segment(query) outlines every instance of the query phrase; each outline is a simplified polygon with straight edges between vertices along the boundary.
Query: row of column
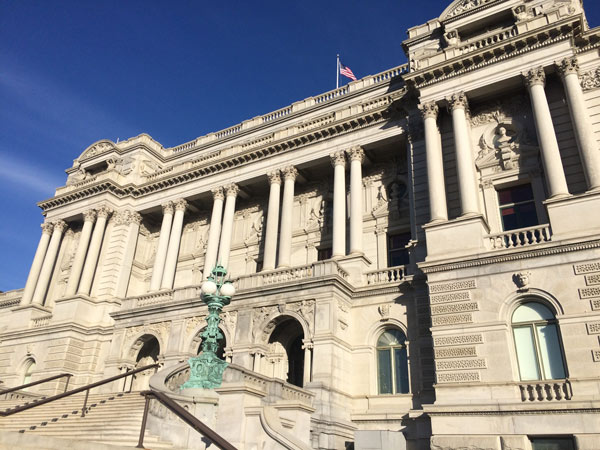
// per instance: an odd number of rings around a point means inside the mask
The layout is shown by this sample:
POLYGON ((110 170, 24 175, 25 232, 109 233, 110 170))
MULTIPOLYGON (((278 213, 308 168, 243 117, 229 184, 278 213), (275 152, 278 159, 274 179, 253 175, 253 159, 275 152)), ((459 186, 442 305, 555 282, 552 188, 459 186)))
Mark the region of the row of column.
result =
MULTIPOLYGON (((523 76, 530 95, 534 119, 550 198, 558 198, 570 195, 568 190, 550 110, 544 89, 545 83, 545 72, 543 66, 529 71, 523 76)), ((600 189, 600 157, 594 135, 590 125, 582 89, 579 80, 577 62, 575 58, 564 59, 557 67, 563 81, 577 143, 587 182, 589 191, 600 189)), ((465 93, 457 93, 446 99, 452 116, 452 122, 461 210, 461 216, 480 215, 475 166, 473 156, 466 113, 469 105, 465 93)), ((441 138, 437 123, 439 108, 435 101, 420 106, 424 124, 427 171, 429 190, 431 222, 448 221, 441 138)))
MULTIPOLYGON (((84 221, 77 249, 74 257, 70 275, 64 296, 71 296, 77 294, 89 295, 97 265, 108 217, 112 213, 109 208, 102 206, 97 209, 92 209, 83 213, 84 221)), ((35 304, 40 305, 44 303, 64 232, 67 228, 67 224, 62 220, 51 222, 42 223, 42 233, 26 283, 21 301, 21 305, 35 304)))

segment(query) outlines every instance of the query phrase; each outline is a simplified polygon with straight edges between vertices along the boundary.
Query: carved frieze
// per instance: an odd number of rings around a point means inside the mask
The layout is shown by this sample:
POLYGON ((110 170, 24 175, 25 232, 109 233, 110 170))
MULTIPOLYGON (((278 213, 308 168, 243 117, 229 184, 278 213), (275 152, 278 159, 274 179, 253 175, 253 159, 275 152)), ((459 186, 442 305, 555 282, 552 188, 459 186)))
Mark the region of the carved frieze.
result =
POLYGON ((435 358, 454 358, 469 357, 473 357, 477 356, 476 347, 472 346, 467 347, 448 347, 437 349, 439 348, 434 349, 435 354, 435 358))
POLYGON ((588 335, 589 334, 600 334, 600 322, 591 322, 587 324, 588 335))
POLYGON ((464 0, 457 4, 452 10, 448 12, 446 18, 451 18, 471 10, 485 5, 491 3, 498 1, 499 0, 464 0))
POLYGON ((452 303, 448 304, 438 305, 431 306, 431 314, 434 315, 450 314, 468 311, 475 311, 479 310, 477 302, 470 302, 466 303, 452 303))
POLYGON ((436 293, 455 291, 462 290, 472 289, 476 288, 476 279, 471 279, 469 280, 457 281, 438 284, 433 285, 429 285, 429 291, 431 294, 436 293))
POLYGON ((600 286, 596 287, 592 287, 580 288, 579 291, 580 298, 583 299, 591 298, 596 297, 600 297, 600 286))
POLYGON ((600 66, 594 69, 581 74, 580 77, 580 82, 583 90, 585 91, 593 89, 600 88, 600 66))
POLYGON ((600 274, 595 274, 591 275, 587 275, 585 276, 585 280, 587 285, 596 285, 600 284, 600 274))
POLYGON ((472 314, 468 313, 468 314, 447 315, 443 315, 432 317, 432 326, 438 326, 460 324, 464 324, 473 322, 472 314))
POLYGON ((433 306, 433 304, 446 303, 462 301, 467 301, 471 299, 470 291, 460 291, 458 292, 454 292, 443 294, 431 295, 430 302, 433 306))
POLYGON ((436 361, 436 370, 443 371, 450 370, 473 369, 486 369, 486 360, 482 358, 477 359, 470 359, 450 360, 436 361))
POLYGON ((581 264, 576 264, 573 266, 575 274, 579 275, 582 274, 592 273, 596 272, 600 272, 600 261, 596 261, 596 262, 585 263, 581 264))
POLYGON ((457 373, 438 373, 436 377, 438 383, 450 383, 473 382, 480 382, 480 376, 479 372, 459 372, 457 373))

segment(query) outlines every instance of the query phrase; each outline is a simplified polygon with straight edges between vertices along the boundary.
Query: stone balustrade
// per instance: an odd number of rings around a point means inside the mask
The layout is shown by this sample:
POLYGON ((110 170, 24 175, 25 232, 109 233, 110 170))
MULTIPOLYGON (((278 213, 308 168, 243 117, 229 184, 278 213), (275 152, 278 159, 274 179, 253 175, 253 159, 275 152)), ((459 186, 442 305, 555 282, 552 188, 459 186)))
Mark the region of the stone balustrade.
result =
POLYGON ((21 300, 23 293, 24 289, 18 289, 14 290, 0 293, 0 309, 9 308, 14 306, 18 306, 21 300))
POLYGON ((52 316, 45 316, 43 317, 35 318, 31 320, 31 328, 38 328, 47 326, 50 322, 52 318, 52 316))
POLYGON ((563 400, 571 400, 573 393, 570 381, 568 379, 564 380, 551 380, 546 382, 524 383, 519 385, 521 396, 521 400, 524 402, 563 400))
POLYGON ((551 241, 551 233, 549 223, 536 226, 512 230, 488 235, 490 248, 493 250, 500 249, 507 249, 524 247, 551 241))
POLYGON ((391 267, 374 271, 370 271, 365 273, 367 282, 367 285, 375 285, 385 283, 396 283, 401 282, 404 277, 405 273, 405 266, 394 266, 396 267, 391 267))

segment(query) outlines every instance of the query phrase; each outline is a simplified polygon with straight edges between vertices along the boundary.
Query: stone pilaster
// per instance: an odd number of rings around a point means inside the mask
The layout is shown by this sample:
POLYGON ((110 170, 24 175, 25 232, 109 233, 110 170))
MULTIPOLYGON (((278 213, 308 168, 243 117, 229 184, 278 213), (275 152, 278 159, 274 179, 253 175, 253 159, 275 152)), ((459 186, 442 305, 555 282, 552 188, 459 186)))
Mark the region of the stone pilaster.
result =
POLYGON ((31 303, 36 287, 42 267, 54 227, 53 222, 45 222, 41 224, 42 232, 26 283, 21 301, 21 305, 27 305, 31 303))
POLYGON ((346 199, 345 176, 345 165, 346 163, 344 151, 339 151, 330 155, 331 161, 334 168, 333 222, 332 257, 340 257, 345 255, 346 242, 346 222, 345 217, 346 199))
POLYGON ((348 156, 351 162, 350 177, 350 254, 363 254, 363 249, 362 241, 363 235, 363 199, 362 176, 362 164, 364 160, 364 150, 359 146, 351 148, 348 152, 348 156))
POLYGON ((275 170, 267 174, 270 186, 265 239, 263 263, 263 270, 271 270, 275 268, 276 258, 278 229, 280 202, 281 178, 279 170, 275 170))
POLYGON ((183 227, 184 215, 188 204, 185 199, 179 199, 174 202, 175 215, 174 213, 173 223, 170 235, 165 264, 161 285, 161 289, 172 289, 176 271, 180 244, 183 227))
MULTIPOLYGON (((225 192, 226 198, 225 205, 219 250, 219 257, 217 262, 226 268, 228 267, 231 245, 231 240, 232 236, 236 197, 239 192, 239 187, 233 183, 225 187, 225 192)), ((210 272, 212 268, 206 269, 210 272)))
POLYGON ((160 287, 162 280, 168 247, 171 231, 173 219, 174 207, 172 202, 168 202, 162 205, 163 218, 161 226, 155 259, 153 269, 150 287, 150 291, 157 291, 160 287))
POLYGON ((58 253, 63 233, 67 226, 67 224, 62 220, 58 220, 53 223, 53 230, 39 275, 33 296, 32 301, 33 304, 42 305, 44 302, 58 253))
POLYGON ((281 225, 279 247, 279 256, 278 267, 289 267, 291 263, 292 233, 293 204, 295 179, 298 173, 296 168, 292 166, 288 166, 282 170, 284 181, 284 189, 282 203, 281 225))

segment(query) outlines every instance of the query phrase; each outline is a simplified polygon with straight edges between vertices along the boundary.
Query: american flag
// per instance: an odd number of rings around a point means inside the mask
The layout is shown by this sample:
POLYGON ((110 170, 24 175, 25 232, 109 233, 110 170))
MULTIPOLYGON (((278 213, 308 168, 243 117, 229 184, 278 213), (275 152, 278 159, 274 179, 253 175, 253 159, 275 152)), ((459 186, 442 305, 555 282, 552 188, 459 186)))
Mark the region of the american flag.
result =
POLYGON ((340 67, 340 74, 349 78, 353 80, 354 81, 358 80, 357 79, 350 68, 344 65, 341 62, 339 63, 340 67))

